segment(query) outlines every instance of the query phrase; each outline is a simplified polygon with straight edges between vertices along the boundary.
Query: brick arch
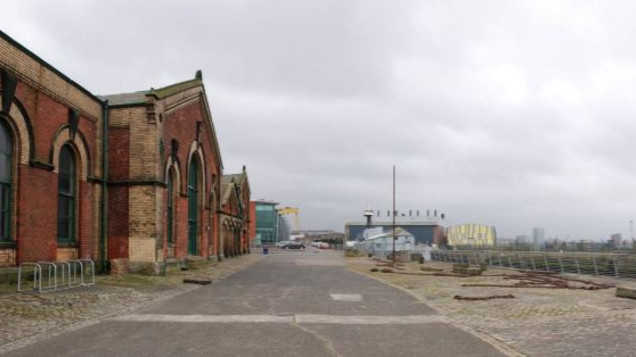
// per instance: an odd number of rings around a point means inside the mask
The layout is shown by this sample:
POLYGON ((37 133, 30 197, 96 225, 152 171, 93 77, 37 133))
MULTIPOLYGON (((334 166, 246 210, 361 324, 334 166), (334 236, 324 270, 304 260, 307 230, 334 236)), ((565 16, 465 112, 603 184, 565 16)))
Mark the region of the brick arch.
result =
POLYGON ((181 185, 181 173, 180 164, 179 159, 174 157, 170 155, 166 161, 164 172, 164 183, 167 184, 169 175, 172 168, 175 172, 176 183, 175 187, 178 187, 177 193, 184 192, 183 188, 181 185))
MULTIPOLYGON (((9 204, 10 208, 9 225, 9 239, 13 242, 17 241, 18 212, 17 205, 17 198, 19 194, 18 187, 18 179, 21 164, 28 164, 28 155, 24 155, 24 132, 19 129, 21 125, 12 118, 4 114, 0 116, 0 125, 4 126, 11 141, 11 174, 10 195, 11 199, 9 204)), ((16 262, 16 255, 8 254, 9 261, 16 262)))
MULTIPOLYGON (((29 118, 21 103, 15 97, 8 114, 4 114, 0 117, 4 118, 10 129, 14 145, 13 146, 16 150, 18 154, 16 157, 19 163, 24 165, 28 165, 34 152, 34 145, 33 132, 29 118)), ((0 108, 2 104, 2 98, 0 98, 0 108)))
POLYGON ((165 237, 161 240, 162 244, 166 244, 166 249, 174 249, 169 251, 168 252, 168 257, 177 256, 178 246, 180 241, 179 234, 181 209, 179 206, 179 197, 183 192, 181 185, 181 174, 180 163, 177 157, 170 155, 166 161, 164 171, 164 181, 165 186, 162 207, 164 220, 162 221, 165 237), (168 209, 168 201, 169 197, 168 182, 170 176, 172 176, 173 182, 173 190, 172 195, 173 209, 171 218, 167 213, 168 209), (169 220, 171 220, 172 226, 172 230, 171 237, 168 236, 168 228, 169 220), (168 240, 172 238, 172 247, 168 247, 168 240))
MULTIPOLYGON (((205 158, 205 154, 199 142, 193 141, 190 145, 188 152, 187 160, 186 165, 187 165, 187 169, 185 173, 186 177, 185 182, 187 186, 189 171, 189 166, 193 157, 195 157, 199 164, 200 169, 200 176, 202 187, 202 193, 207 193, 209 184, 208 175, 208 169, 205 158)), ((200 203, 204 205, 204 200, 207 195, 208 194, 204 194, 200 203)))
MULTIPOLYGON (((199 166, 198 175, 197 200, 198 202, 199 212, 197 212, 198 227, 197 238, 197 249, 199 253, 203 252, 205 235, 206 233, 204 222, 205 217, 204 213, 206 205, 207 193, 207 177, 205 161, 203 155, 203 153, 196 141, 191 144, 185 171, 184 192, 189 195, 188 186, 190 178, 191 166, 192 162, 196 161, 199 166)), ((187 214, 189 215, 189 210, 187 214)))
POLYGON ((52 143, 51 154, 51 162, 54 168, 54 172, 57 173, 59 168, 59 156, 61 148, 68 143, 76 154, 77 160, 77 164, 80 168, 80 180, 85 181, 88 179, 89 175, 90 160, 88 146, 81 133, 78 131, 72 141, 71 139, 69 126, 65 125, 57 132, 52 143))

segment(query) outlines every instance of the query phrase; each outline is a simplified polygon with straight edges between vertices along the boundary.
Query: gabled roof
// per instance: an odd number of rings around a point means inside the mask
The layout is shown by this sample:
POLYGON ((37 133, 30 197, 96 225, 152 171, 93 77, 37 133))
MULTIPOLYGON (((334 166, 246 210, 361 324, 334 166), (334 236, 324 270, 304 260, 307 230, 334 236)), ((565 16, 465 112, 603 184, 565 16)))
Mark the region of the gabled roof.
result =
POLYGON ((224 174, 221 178, 221 206, 227 203, 234 188, 243 186, 247 180, 247 174, 244 169, 243 173, 237 174, 224 174))
POLYGON ((162 99, 186 90, 202 85, 202 80, 198 75, 193 79, 173 84, 157 89, 152 88, 149 90, 126 93, 122 93, 97 96, 103 100, 108 100, 110 106, 122 106, 143 105, 147 102, 146 96, 153 96, 158 99, 162 99))
POLYGON ((99 98, 103 100, 107 100, 110 106, 132 105, 136 104, 141 105, 146 102, 146 95, 147 91, 137 91, 139 92, 124 93, 108 95, 100 95, 99 98))
POLYGON ((210 127, 212 135, 215 154, 222 171, 223 165, 220 149, 207 97, 203 83, 202 72, 198 70, 193 79, 188 80, 162 87, 158 89, 151 88, 148 90, 124 93, 97 96, 100 100, 107 101, 111 108, 122 107, 140 107, 145 106, 148 102, 148 97, 153 97, 160 100, 196 87, 201 87, 202 95, 202 99, 205 109, 204 116, 209 120, 205 120, 210 127))

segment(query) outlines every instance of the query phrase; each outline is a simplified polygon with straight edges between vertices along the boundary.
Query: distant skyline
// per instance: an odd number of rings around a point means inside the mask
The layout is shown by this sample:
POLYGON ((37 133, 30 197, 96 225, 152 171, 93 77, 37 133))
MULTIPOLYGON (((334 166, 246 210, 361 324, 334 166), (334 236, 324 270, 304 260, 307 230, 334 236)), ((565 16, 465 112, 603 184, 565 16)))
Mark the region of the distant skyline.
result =
POLYGON ((546 228, 546 236, 599 239, 618 232, 629 238, 629 221, 636 218, 636 74, 636 48, 631 45, 636 28, 634 2, 494 0, 384 1, 361 0, 279 1, 45 1, 24 0, 7 2, 0 13, 0 29, 93 93, 106 94, 155 88, 194 77, 195 71, 201 68, 227 173, 239 172, 246 164, 254 198, 266 198, 300 209, 302 228, 328 228, 342 231, 346 221, 360 218, 369 201, 373 209, 391 208, 391 166, 397 165, 397 209, 434 209, 446 213, 449 224, 478 223, 496 226, 499 236, 514 236, 538 226, 546 228))

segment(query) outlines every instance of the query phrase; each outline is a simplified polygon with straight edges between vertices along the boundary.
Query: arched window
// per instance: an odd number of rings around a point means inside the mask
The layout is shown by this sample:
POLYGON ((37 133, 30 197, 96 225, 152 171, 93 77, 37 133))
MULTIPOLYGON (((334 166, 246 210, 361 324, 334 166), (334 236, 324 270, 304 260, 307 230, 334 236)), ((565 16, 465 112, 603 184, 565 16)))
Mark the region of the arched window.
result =
POLYGON ((75 232, 76 188, 76 170, 73 152, 68 145, 64 145, 61 149, 60 153, 58 177, 58 215, 57 236, 58 244, 66 245, 70 245, 76 242, 75 232))
POLYGON ((12 140, 9 130, 4 123, 0 123, 0 241, 6 242, 11 240, 10 230, 11 214, 11 191, 12 173, 12 140))
POLYGON ((197 255, 198 218, 199 210, 198 196, 199 178, 198 180, 199 172, 198 163, 194 155, 190 161, 188 177, 188 254, 193 255, 197 255))
POLYGON ((174 172, 171 168, 168 173, 167 192, 167 240, 168 244, 174 243, 174 231, 173 227, 174 213, 174 182, 173 178, 174 172))

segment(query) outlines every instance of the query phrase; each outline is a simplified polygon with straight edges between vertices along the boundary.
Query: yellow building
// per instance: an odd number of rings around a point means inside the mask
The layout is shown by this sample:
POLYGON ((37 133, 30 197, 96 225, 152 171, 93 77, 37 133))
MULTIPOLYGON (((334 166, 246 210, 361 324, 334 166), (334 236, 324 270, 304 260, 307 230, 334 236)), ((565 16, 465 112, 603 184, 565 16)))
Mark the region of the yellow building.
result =
POLYGON ((447 228, 447 244, 456 247, 466 246, 477 247, 493 247, 496 243, 496 229, 492 226, 470 223, 472 224, 464 224, 453 226, 447 228))

